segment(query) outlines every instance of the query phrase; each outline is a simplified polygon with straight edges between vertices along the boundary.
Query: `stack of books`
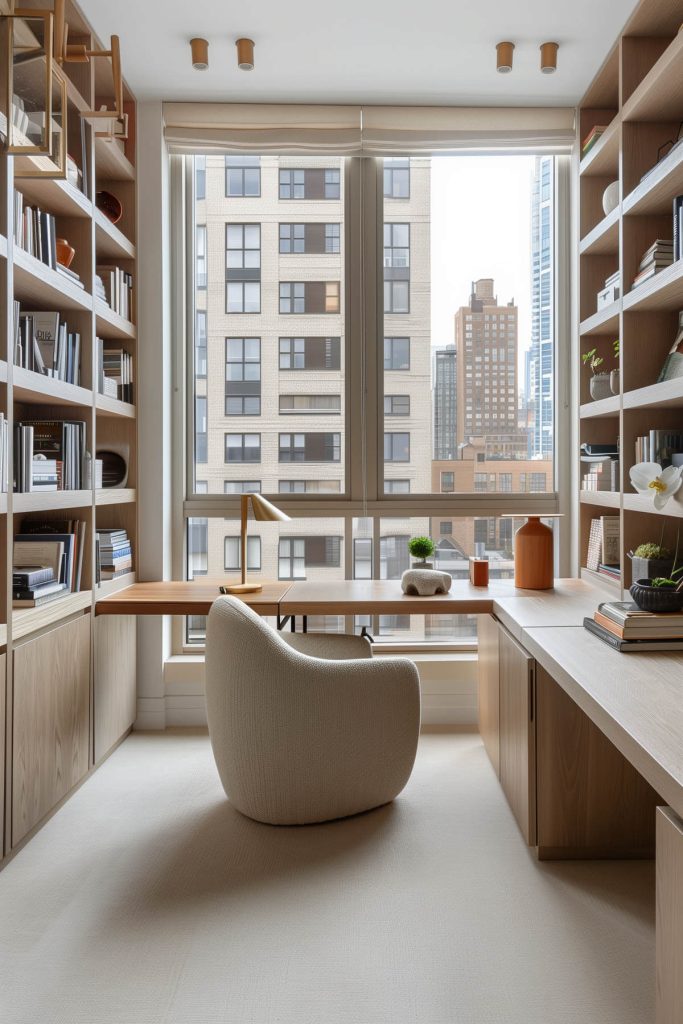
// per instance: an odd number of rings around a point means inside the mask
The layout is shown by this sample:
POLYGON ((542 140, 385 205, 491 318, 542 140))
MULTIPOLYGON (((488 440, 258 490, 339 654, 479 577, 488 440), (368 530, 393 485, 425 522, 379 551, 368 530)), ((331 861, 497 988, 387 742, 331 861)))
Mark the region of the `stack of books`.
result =
POLYGON ((591 129, 587 136, 583 140, 582 144, 581 157, 585 156, 594 146, 605 131, 607 127, 606 125, 594 125, 591 129))
POLYGON ((581 490, 586 491, 619 491, 619 461, 617 457, 596 456, 598 457, 582 456, 581 459, 583 472, 581 482, 581 490))
POLYGON ((54 569, 50 566, 31 564, 24 565, 15 563, 13 570, 13 607, 38 607, 64 595, 68 590, 66 584, 55 578, 54 569))
POLYGON ((644 612, 632 602, 615 601, 600 604, 593 617, 584 619, 584 628, 620 652, 673 651, 683 650, 683 614, 675 613, 660 613, 644 612))
POLYGON ((586 568, 599 573, 611 579, 620 580, 621 571, 620 560, 621 551, 620 546, 620 523, 619 516, 602 516, 592 520, 590 530, 586 562, 586 568))
POLYGON ((662 270, 670 266, 674 262, 673 247, 673 240, 667 240, 657 239, 643 255, 639 265, 639 271, 634 280, 632 286, 634 288, 648 280, 662 270))
POLYGON ((635 441, 635 462, 652 462, 659 463, 664 468, 672 464, 672 455, 683 452, 683 432, 679 431, 657 430, 650 430, 648 435, 638 436, 635 441))
POLYGON ((618 300, 620 296, 620 271, 619 269, 605 279, 604 288, 598 293, 597 300, 597 309, 600 310, 618 300))
POLYGON ((114 342, 104 340, 97 338, 98 362, 98 393, 129 403, 133 403, 133 356, 114 342))
POLYGON ((21 523, 21 532, 14 538, 13 551, 13 603, 15 607, 35 607, 80 589, 87 528, 86 521, 77 520, 40 522, 26 520, 21 523))
POLYGON ((43 211, 36 207, 25 205, 24 196, 19 192, 15 191, 14 198, 14 238, 15 244, 49 267, 55 269, 57 265, 56 254, 56 226, 54 216, 43 211))
POLYGON ((132 312, 132 292, 133 286, 132 275, 118 266, 102 266, 97 266, 96 293, 98 297, 108 304, 110 308, 126 320, 130 320, 132 312))
POLYGON ((68 324, 62 320, 59 313, 55 311, 21 311, 19 302, 15 302, 15 312, 14 365, 60 380, 76 385, 80 384, 80 369, 81 337, 79 332, 69 330, 68 324))
POLYGON ((126 530, 121 528, 101 528, 96 531, 96 547, 97 583, 115 579, 132 571, 133 567, 132 546, 126 530))
POLYGON ((678 195, 673 200, 673 260, 676 261, 683 257, 683 247, 682 243, 683 235, 683 195, 678 195))
POLYGON ((20 493, 29 492, 37 489, 64 490, 80 490, 84 485, 84 465, 86 426, 84 421, 34 421, 17 422, 14 428, 14 491, 20 493))

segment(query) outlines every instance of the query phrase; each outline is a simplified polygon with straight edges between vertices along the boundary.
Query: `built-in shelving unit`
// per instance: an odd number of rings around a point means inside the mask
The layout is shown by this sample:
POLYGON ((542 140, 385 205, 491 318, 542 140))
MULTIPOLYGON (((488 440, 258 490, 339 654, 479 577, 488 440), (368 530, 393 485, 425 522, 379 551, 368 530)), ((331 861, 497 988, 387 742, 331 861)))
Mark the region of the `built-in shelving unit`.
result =
MULTIPOLYGON (((70 789, 54 778, 26 779, 25 771, 48 772, 59 763, 84 764, 90 771, 109 749, 95 738, 106 734, 109 746, 131 725, 130 720, 103 721, 102 716, 131 701, 114 698, 105 688, 119 685, 114 655, 117 642, 135 643, 135 622, 102 624, 94 619, 95 600, 135 581, 135 571, 101 584, 97 581, 95 536, 99 528, 125 528, 137 557, 137 421, 135 404, 98 393, 98 338, 116 340, 133 357, 134 385, 137 389, 137 333, 134 320, 126 321, 95 295, 97 266, 119 265, 132 274, 136 293, 136 102, 124 82, 123 95, 129 135, 123 140, 98 135, 81 113, 114 105, 114 80, 102 60, 84 62, 66 62, 57 69, 66 79, 68 105, 66 123, 67 150, 84 176, 82 189, 65 180, 24 176, 39 164, 38 158, 8 155, 4 137, 0 136, 0 310, 0 408, 10 426, 9 454, 12 458, 12 429, 20 420, 77 420, 86 422, 86 448, 93 460, 100 452, 128 450, 128 474, 125 488, 97 488, 94 473, 87 479, 88 489, 13 493, 11 465, 8 493, 0 493, 0 557, 5 585, 0 592, 0 651, 7 710, 7 731, 0 738, 0 754, 5 766, 5 792, 0 791, 0 862, 39 827, 50 807, 21 807, 26 787, 53 794, 55 806, 70 789), (13 539, 27 522, 55 523, 76 519, 87 523, 80 590, 39 607, 13 608, 11 583, 13 539), (22 706, 21 672, 31 663, 52 672, 51 648, 60 664, 57 685, 80 672, 87 673, 80 695, 87 703, 67 705, 73 694, 64 697, 63 714, 87 723, 87 751, 22 752, 13 736, 12 714, 34 713, 22 706), (14 301, 29 311, 55 311, 81 336, 80 385, 73 385, 14 365, 14 301), (29 254, 16 243, 14 191, 22 193, 25 204, 56 217, 56 236, 66 238, 77 252, 72 265, 84 287, 29 254), (98 206, 97 192, 108 191, 120 201, 123 213, 115 225, 98 206), (34 661, 24 656, 30 644, 36 644, 34 661)), ((66 0, 66 20, 72 37, 94 50, 109 48, 93 32, 73 0, 66 0)), ((71 737, 45 722, 45 742, 68 744, 71 737)), ((29 0, 16 7, 41 10, 48 5, 29 0)), ((8 0, 0 0, 0 16, 15 9, 8 0)))
MULTIPOLYGON (((673 198, 683 193, 683 148, 663 149, 666 143, 677 138, 683 115, 683 38, 681 10, 666 0, 643 0, 582 100, 577 116, 579 148, 595 124, 607 127, 593 147, 578 163, 579 278, 577 314, 580 353, 596 347, 606 370, 620 367, 618 394, 592 401, 589 392, 590 370, 580 366, 579 441, 601 443, 620 441, 619 487, 613 492, 580 491, 578 504, 579 550, 582 577, 595 578, 621 592, 631 586, 629 551, 644 541, 660 541, 663 526, 665 543, 674 547, 683 516, 683 494, 671 499, 662 512, 656 511, 652 498, 633 492, 628 471, 635 462, 635 438, 657 429, 683 430, 683 378, 657 382, 662 366, 676 334, 679 310, 683 310, 683 259, 676 262, 636 288, 632 287, 643 254, 655 240, 673 238, 673 198), (591 521, 601 515, 619 516, 622 573, 619 585, 585 568, 591 521), (618 271, 620 276, 620 298, 598 311, 597 297, 606 279, 618 271), (606 215, 601 201, 606 187, 619 181, 618 205, 606 215), (614 359, 613 341, 620 340, 619 364, 614 359)), ((579 481, 587 466, 580 464, 579 481)))

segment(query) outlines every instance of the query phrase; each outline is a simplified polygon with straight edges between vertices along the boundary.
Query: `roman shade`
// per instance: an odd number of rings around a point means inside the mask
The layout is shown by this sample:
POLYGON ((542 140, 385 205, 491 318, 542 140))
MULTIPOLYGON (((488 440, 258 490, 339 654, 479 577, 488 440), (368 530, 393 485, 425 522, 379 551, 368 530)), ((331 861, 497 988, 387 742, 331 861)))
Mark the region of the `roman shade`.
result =
POLYGON ((425 155, 462 151, 494 151, 567 152, 575 140, 574 109, 566 107, 434 107, 186 103, 164 103, 165 136, 171 152, 183 154, 202 153, 250 153, 288 155, 305 154, 378 157, 404 154, 425 155))

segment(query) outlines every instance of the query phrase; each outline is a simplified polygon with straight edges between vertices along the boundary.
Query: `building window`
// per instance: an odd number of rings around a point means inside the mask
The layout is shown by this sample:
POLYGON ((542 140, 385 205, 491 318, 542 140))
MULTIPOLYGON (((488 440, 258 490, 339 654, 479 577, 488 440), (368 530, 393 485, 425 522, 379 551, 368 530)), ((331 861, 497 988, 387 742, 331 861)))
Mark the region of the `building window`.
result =
POLYGON ((475 472, 474 477, 474 492, 486 492, 488 489, 488 473, 475 472))
POLYGON ((298 480, 279 480, 278 485, 278 489, 279 493, 340 493, 341 489, 341 480, 314 480, 310 479, 306 480, 296 479, 298 480))
POLYGON ((196 310, 195 331, 195 356, 194 373, 196 378, 206 378, 207 374, 207 314, 206 310, 196 310))
POLYGON ((280 463, 293 462, 339 462, 341 450, 341 435, 337 433, 280 433, 279 438, 279 459, 280 463))
POLYGON ((546 474, 539 472, 532 472, 528 474, 529 482, 529 492, 546 492, 546 474))
POLYGON ((326 282, 281 282, 279 288, 279 313, 284 314, 293 314, 340 313, 340 288, 338 280, 326 282))
POLYGON ((279 254, 334 254, 340 252, 340 223, 280 223, 279 228, 279 254))
POLYGON ((195 282, 198 289, 206 289, 207 285, 207 225, 197 225, 195 239, 195 282))
POLYGON ((239 462, 256 463, 261 462, 261 435, 257 433, 225 433, 225 463, 232 463, 239 462))
POLYGON ((384 479, 384 490, 385 494, 406 494, 410 493, 410 479, 384 479))
POLYGON ((261 415, 261 343, 260 338, 225 338, 226 354, 225 415, 261 415))
POLYGON ((238 156, 227 156, 225 160, 225 197, 259 197, 261 193, 260 157, 238 156))
POLYGON ((404 269, 410 267, 410 225, 406 223, 384 223, 384 269, 404 269))
POLYGON ((441 521, 439 531, 441 536, 448 536, 452 535, 453 531, 453 526, 452 521, 441 521))
POLYGON ((442 493, 453 493, 455 489, 454 475, 454 471, 441 471, 441 485, 440 489, 442 493))
POLYGON ((384 462, 410 462, 410 433, 406 432, 384 432, 384 462))
MULTIPOLYGON (((241 571, 241 538, 237 536, 225 536, 224 541, 224 571, 241 571)), ((247 571, 261 571, 261 537, 251 534, 247 539, 247 571)))
POLYGON ((260 265, 261 261, 260 238, 260 224, 238 224, 228 223, 226 227, 226 313, 260 313, 260 265))
POLYGON ((279 370, 340 370, 340 337, 280 337, 279 342, 279 370))
POLYGON ((326 169, 310 168, 306 169, 298 168, 284 168, 279 170, 279 199, 284 200, 311 200, 322 199, 331 200, 340 198, 340 170, 335 168, 326 169))
POLYGON ((195 463, 206 463, 208 460, 208 438, 207 415, 207 398, 203 396, 196 396, 195 401, 195 463))
POLYGON ((408 548, 409 535, 388 535, 380 538, 380 579, 400 579, 404 571, 409 568, 410 558, 408 548))
POLYGON ((310 537, 283 537, 279 539, 278 554, 278 579, 306 579, 306 568, 339 568, 341 564, 341 536, 312 536, 310 537))
POLYGON ((409 281, 403 280, 385 280, 384 285, 384 312, 392 314, 406 314, 410 312, 410 290, 409 281))
POLYGON ((187 575, 190 580, 198 576, 206 576, 208 571, 208 519, 194 517, 187 520, 187 575))
POLYGON ((384 337, 384 371, 404 371, 410 369, 410 338, 406 337, 384 337))
POLYGON ((280 395, 279 402, 279 414, 339 414, 341 410, 341 396, 337 394, 329 394, 327 395, 280 395))
POLYGON ((410 198, 410 158, 384 158, 384 198, 410 198))
POLYGON ((353 579, 372 579, 373 575, 372 554, 372 539, 368 538, 356 538, 353 542, 353 579))
POLYGON ((224 493, 227 495, 239 495, 251 493, 260 493, 262 488, 260 480, 232 480, 230 481, 224 481, 224 493))
POLYGON ((241 313, 256 314, 260 313, 260 282, 228 281, 226 287, 226 313, 241 313))
POLYGON ((206 199, 206 155, 197 155, 194 162, 195 172, 195 198, 197 201, 206 199))
POLYGON ((512 473, 499 473, 499 492, 512 492, 512 473))
POLYGON ((384 416, 410 416, 410 396, 406 395, 384 395, 384 416))

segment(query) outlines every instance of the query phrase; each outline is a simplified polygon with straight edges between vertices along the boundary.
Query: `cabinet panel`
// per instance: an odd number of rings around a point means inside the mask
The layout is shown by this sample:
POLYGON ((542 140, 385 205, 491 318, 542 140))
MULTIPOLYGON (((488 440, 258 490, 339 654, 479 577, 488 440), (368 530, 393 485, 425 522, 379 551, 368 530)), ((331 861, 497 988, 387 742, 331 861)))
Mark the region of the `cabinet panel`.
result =
POLYGON ((539 856, 622 856, 649 856, 654 850, 655 810, 659 801, 657 794, 598 728, 544 669, 538 664, 536 670, 537 766, 538 775, 537 802, 539 856))
POLYGON ((496 774, 500 775, 499 714, 499 628, 495 619, 488 615, 479 615, 478 621, 478 711, 479 731, 496 774))
POLYGON ((94 755, 96 764, 130 728, 136 717, 136 618, 132 616, 100 616, 95 619, 94 702, 94 755))
POLYGON ((13 698, 12 805, 12 844, 16 845, 70 790, 88 772, 89 756, 90 654, 90 615, 86 614, 18 647, 14 651, 13 698))
POLYGON ((4 839, 5 821, 4 816, 5 794, 5 765, 6 749, 5 745, 6 725, 6 653, 1 653, 0 658, 0 859, 2 858, 4 849, 4 839))
POLYGON ((656 835, 657 854, 656 875, 656 1024, 679 1024, 683 1018, 683 973, 680 968, 683 961, 683 822, 668 808, 660 808, 657 814, 656 835))
POLYGON ((500 701, 499 711, 500 731, 500 780, 508 801, 525 839, 529 845, 534 845, 536 840, 535 760, 535 740, 533 724, 534 659, 499 625, 500 701))

